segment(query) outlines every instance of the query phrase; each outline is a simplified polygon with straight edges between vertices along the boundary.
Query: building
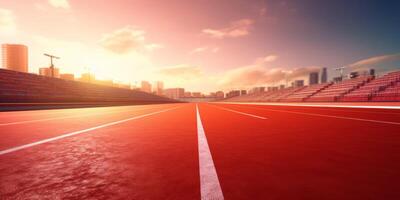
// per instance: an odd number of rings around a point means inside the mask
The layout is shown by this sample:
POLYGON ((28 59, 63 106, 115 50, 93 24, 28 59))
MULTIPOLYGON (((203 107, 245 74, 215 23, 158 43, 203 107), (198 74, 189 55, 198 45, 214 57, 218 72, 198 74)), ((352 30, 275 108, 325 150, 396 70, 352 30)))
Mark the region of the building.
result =
POLYGON ((81 78, 79 80, 83 82, 90 82, 88 83, 94 82, 96 81, 95 76, 94 74, 87 73, 83 73, 82 75, 81 73, 81 78))
POLYGON ((270 92, 279 90, 279 87, 277 86, 269 86, 268 88, 267 86, 267 91, 270 92))
POLYGON ((66 80, 74 80, 74 74, 60 74, 60 78, 66 80))
POLYGON ((265 87, 255 87, 249 90, 249 94, 256 93, 260 93, 265 91, 265 87))
POLYGON ((327 69, 325 66, 323 69, 322 67, 321 82, 322 83, 327 83, 328 78, 327 69))
POLYGON ((227 96, 225 97, 230 98, 237 96, 240 96, 240 90, 233 90, 229 92, 225 95, 227 96))
POLYGON ((223 91, 217 91, 215 94, 217 99, 223 99, 225 96, 223 91))
POLYGON ((28 72, 28 47, 24 45, 14 44, 2 44, 2 67, 6 69, 23 72, 28 72))
POLYGON ((168 97, 168 98, 175 99, 183 98, 185 94, 185 92, 184 88, 169 88, 164 90, 164 95, 168 97))
POLYGON ((247 90, 241 90, 240 94, 241 92, 241 95, 246 95, 247 94, 247 90))
POLYGON ((293 85, 293 87, 300 87, 304 86, 304 80, 296 80, 292 83, 293 85))
POLYGON ((159 96, 163 95, 163 93, 164 85, 162 81, 156 81, 154 85, 153 92, 155 92, 156 95, 161 95, 159 96))
POLYGON ((152 91, 152 85, 147 81, 142 81, 141 84, 141 91, 149 93, 153 92, 152 91))
MULTIPOLYGON (((39 75, 50 77, 54 77, 52 75, 52 71, 51 68, 45 67, 41 68, 39 68, 39 75)), ((60 78, 59 69, 57 68, 53 68, 54 70, 54 76, 56 78, 60 78)))
POLYGON ((192 96, 191 92, 184 92, 184 97, 192 97, 192 96))
POLYGON ((309 85, 311 85, 318 84, 319 82, 319 73, 317 72, 311 72, 309 75, 309 85))
POLYGON ((192 92, 192 97, 194 97, 198 98, 202 97, 202 93, 200 92, 192 92))

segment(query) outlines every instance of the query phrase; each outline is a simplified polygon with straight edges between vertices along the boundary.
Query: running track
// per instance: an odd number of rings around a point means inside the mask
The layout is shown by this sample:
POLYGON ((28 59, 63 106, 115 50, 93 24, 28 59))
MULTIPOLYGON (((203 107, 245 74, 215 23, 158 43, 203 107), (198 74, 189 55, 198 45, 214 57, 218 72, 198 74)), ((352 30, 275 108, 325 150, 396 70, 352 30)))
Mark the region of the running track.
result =
POLYGON ((313 107, 274 105, 218 104, 188 104, 154 105, 8 112, 0 112, 0 199, 202 199, 381 199, 400 199, 400 109, 313 107))

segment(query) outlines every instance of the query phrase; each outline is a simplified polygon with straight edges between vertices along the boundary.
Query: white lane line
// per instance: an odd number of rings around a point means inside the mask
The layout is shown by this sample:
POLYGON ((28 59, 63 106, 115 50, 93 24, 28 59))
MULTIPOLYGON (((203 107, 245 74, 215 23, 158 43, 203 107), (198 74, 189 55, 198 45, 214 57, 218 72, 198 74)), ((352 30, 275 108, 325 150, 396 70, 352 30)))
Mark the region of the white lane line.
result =
POLYGON ((224 199, 222 191, 214 164, 207 140, 201 120, 197 103, 196 106, 197 124, 198 140, 199 162, 200 179, 200 183, 201 199, 204 200, 222 200, 224 199))
POLYGON ((263 108, 252 108, 255 109, 268 110, 270 111, 281 112, 297 114, 307 115, 312 116, 325 117, 332 118, 343 119, 352 120, 369 122, 380 123, 395 125, 400 125, 400 123, 399 122, 395 122, 378 120, 365 119, 361 118, 347 117, 331 115, 318 114, 301 112, 291 111, 283 110, 279 110, 263 108))
POLYGON ((364 108, 383 109, 400 109, 400 106, 378 106, 358 105, 333 105, 319 104, 315 104, 289 103, 263 103, 245 102, 215 102, 213 103, 226 104, 235 104, 254 105, 262 105, 281 106, 286 106, 305 107, 324 107, 343 108, 364 108))
POLYGON ((223 108, 218 106, 214 106, 212 107, 216 107, 216 108, 232 112, 248 116, 256 118, 265 120, 266 119, 268 118, 260 116, 247 113, 241 112, 239 111, 226 108, 223 108))
MULTIPOLYGON (((147 110, 153 108, 144 108, 142 109, 135 110, 131 110, 125 111, 127 110, 121 111, 115 111, 103 113, 103 112, 99 114, 100 113, 95 113, 85 114, 75 115, 63 117, 57 117, 41 119, 34 120, 30 120, 13 122, 5 123, 1 123, 0 126, 5 126, 22 124, 38 122, 49 121, 63 119, 76 118, 95 115, 97 116, 100 115, 105 115, 115 113, 120 113, 138 111, 147 110)), ((100 112, 102 111, 97 111, 100 112)))
POLYGON ((58 140, 68 137, 84 133, 98 129, 99 129, 111 126, 129 121, 142 118, 161 113, 169 111, 177 108, 178 107, 174 107, 172 108, 163 110, 146 114, 133 117, 121 120, 108 123, 94 127, 69 133, 54 137, 46 139, 31 143, 7 149, 0 151, 0 155, 2 155, 10 153, 28 148, 36 146, 42 144, 55 141, 58 140))

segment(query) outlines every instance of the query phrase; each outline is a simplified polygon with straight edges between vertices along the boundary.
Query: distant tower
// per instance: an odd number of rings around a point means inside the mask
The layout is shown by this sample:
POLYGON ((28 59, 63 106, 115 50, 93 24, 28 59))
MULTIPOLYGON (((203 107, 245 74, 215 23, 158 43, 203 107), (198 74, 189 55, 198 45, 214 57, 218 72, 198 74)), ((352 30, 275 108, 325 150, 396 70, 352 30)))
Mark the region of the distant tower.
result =
POLYGON ((318 84, 319 80, 319 73, 317 72, 311 72, 309 75, 309 85, 311 85, 318 84))
POLYGON ((325 66, 323 69, 322 67, 321 81, 321 83, 326 83, 328 78, 327 69, 325 66))
POLYGON ((2 44, 2 64, 3 68, 5 68, 11 70, 23 72, 28 72, 28 47, 24 45, 14 44, 2 44))
POLYGON ((369 73, 371 76, 375 76, 375 69, 370 69, 369 73))

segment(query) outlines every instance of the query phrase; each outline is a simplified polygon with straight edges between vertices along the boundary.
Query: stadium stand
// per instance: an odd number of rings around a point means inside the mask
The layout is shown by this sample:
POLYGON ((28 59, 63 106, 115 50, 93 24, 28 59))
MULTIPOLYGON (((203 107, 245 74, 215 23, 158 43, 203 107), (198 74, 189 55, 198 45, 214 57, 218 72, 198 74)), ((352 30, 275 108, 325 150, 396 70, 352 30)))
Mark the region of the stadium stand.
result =
POLYGON ((289 87, 291 88, 287 88, 276 91, 272 93, 264 98, 263 97, 263 101, 268 101, 275 102, 279 101, 296 92, 303 89, 305 87, 289 87))
MULTIPOLYGON (((374 101, 400 101, 400 79, 397 79, 397 81, 392 83, 391 85, 372 95, 371 100, 374 101)), ((400 75, 400 73, 397 74, 400 75)))
POLYGON ((0 69, 0 102, 6 103, 9 102, 22 102, 20 103, 29 102, 29 103, 36 102, 113 102, 152 103, 175 102, 175 101, 167 98, 139 91, 113 87, 81 82, 48 77, 27 73, 13 71, 4 69, 0 69))
POLYGON ((365 84, 369 82, 372 78, 371 76, 364 76, 366 77, 361 77, 350 79, 344 80, 340 82, 337 82, 324 89, 312 96, 308 99, 305 101, 320 102, 329 102, 338 101, 341 97, 365 84))
MULTIPOLYGON (((372 80, 368 83, 353 91, 345 95, 344 96, 344 97, 339 100, 342 101, 367 101, 371 100, 372 96, 373 96, 378 93, 379 94, 387 88, 390 90, 391 89, 387 87, 393 86, 396 82, 400 81, 400 70, 399 72, 395 72, 389 73, 381 77, 372 80)), ((387 98, 382 96, 382 100, 384 100, 387 98)), ((378 97, 373 100, 377 100, 381 98, 380 97, 378 97)), ((389 94, 390 92, 386 93, 389 94)), ((396 95, 391 95, 394 96, 396 95)))
POLYGON ((312 85, 307 87, 303 87, 302 89, 295 92, 281 99, 281 101, 286 102, 300 102, 304 101, 314 95, 320 91, 333 84, 334 83, 322 83, 324 84, 320 84, 312 85))
POLYGON ((277 102, 275 101, 284 102, 323 102, 346 101, 352 101, 356 102, 367 101, 400 101, 400 71, 396 71, 374 79, 374 76, 365 76, 349 79, 334 83, 333 82, 308 86, 296 88, 291 87, 279 90, 259 93, 255 93, 226 99, 222 101, 241 102, 277 102))

